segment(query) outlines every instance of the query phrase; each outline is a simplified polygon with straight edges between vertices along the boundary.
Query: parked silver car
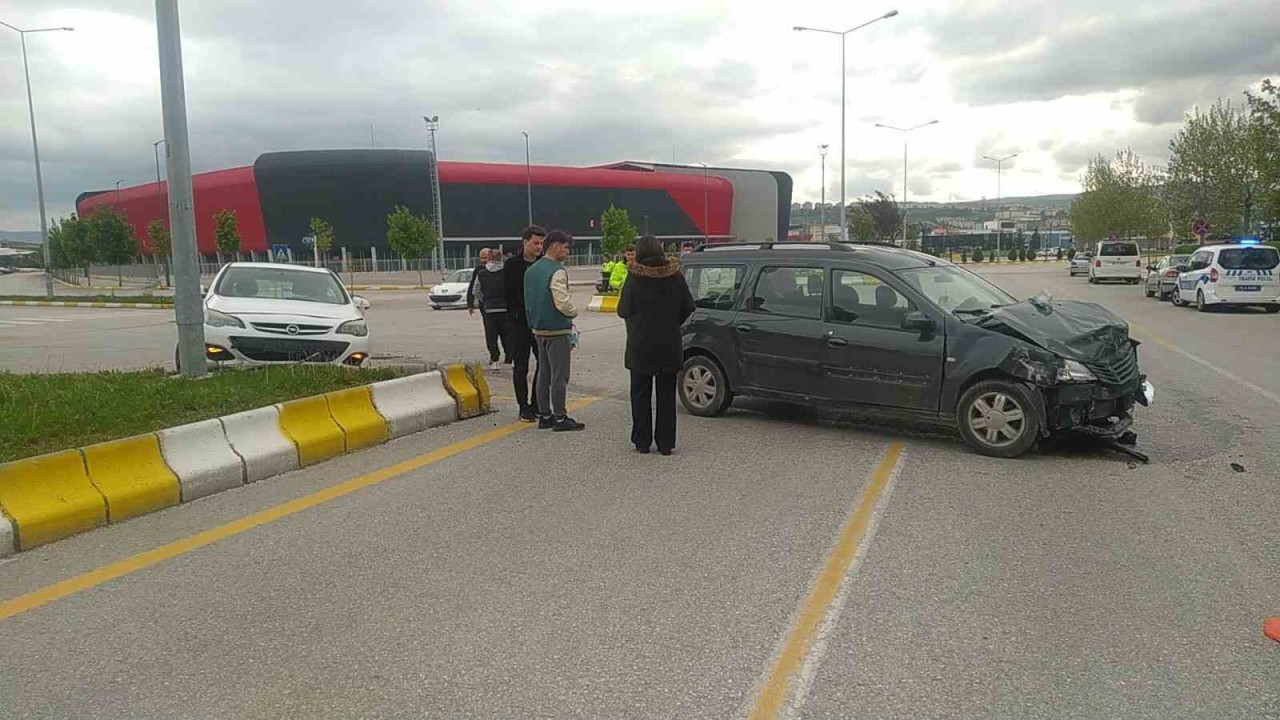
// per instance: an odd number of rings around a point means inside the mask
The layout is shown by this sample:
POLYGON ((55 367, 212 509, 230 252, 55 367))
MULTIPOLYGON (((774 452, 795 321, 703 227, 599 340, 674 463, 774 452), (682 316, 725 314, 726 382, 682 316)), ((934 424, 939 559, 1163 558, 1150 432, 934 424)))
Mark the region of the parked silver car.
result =
POLYGON ((1078 253, 1069 263, 1069 275, 1074 276, 1081 274, 1088 275, 1090 266, 1092 259, 1092 255, 1085 253, 1078 253))

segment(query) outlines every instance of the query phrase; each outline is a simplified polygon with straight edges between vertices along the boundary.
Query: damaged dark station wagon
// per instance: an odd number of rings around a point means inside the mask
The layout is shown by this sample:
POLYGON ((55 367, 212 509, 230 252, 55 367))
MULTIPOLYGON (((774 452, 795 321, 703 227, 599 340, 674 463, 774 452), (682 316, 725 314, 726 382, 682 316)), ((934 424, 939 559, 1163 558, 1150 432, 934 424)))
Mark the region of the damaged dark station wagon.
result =
POLYGON ((763 397, 827 407, 848 407, 896 417, 957 427, 965 441, 984 455, 1014 458, 1051 435, 1080 431, 1107 441, 1130 440, 1134 404, 1150 404, 1154 392, 1139 368, 1135 342, 1124 321, 1098 304, 1039 297, 1020 302, 985 279, 942 259, 890 246, 835 243, 708 244, 683 257, 683 269, 697 308, 683 328, 684 363, 678 386, 682 404, 692 414, 711 417, 725 412, 736 395, 763 397))

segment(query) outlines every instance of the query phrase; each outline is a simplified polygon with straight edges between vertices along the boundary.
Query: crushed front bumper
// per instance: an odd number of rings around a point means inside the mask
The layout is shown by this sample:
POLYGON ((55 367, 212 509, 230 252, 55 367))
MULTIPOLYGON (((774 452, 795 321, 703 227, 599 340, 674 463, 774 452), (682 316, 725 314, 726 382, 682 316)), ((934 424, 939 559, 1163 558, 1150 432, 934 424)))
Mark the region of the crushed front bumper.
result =
POLYGON ((1134 381, 1120 386, 1106 385, 1098 382, 1065 384, 1040 388, 1045 404, 1045 435, 1073 431, 1103 438, 1115 438, 1126 432, 1132 424, 1132 410, 1135 403, 1149 406, 1154 402, 1155 390, 1143 375, 1134 381))

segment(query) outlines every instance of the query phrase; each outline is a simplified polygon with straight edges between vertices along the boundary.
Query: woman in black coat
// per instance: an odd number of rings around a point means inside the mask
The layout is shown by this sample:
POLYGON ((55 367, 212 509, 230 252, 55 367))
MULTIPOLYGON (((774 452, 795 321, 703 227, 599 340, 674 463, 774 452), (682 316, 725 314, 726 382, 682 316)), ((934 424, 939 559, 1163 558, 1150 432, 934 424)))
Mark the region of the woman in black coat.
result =
POLYGON ((640 453, 648 453, 655 441, 660 454, 670 455, 675 446, 676 430, 675 400, 677 376, 682 365, 681 325, 694 310, 694 301, 680 268, 679 258, 666 258, 661 242, 651 235, 638 240, 634 262, 628 266, 628 278, 621 291, 617 312, 626 322, 627 333, 625 363, 631 374, 632 443, 640 453), (656 419, 653 414, 653 395, 656 389, 656 419))

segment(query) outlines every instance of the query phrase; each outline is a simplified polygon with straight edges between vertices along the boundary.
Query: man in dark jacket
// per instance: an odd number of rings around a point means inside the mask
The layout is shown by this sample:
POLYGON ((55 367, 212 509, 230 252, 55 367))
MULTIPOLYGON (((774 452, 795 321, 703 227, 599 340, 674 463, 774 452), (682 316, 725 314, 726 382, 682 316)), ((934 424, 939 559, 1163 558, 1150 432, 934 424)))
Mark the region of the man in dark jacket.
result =
POLYGON ((537 357, 537 344, 529 325, 525 304, 524 280, 527 269, 541 257, 546 231, 537 225, 531 225, 522 232, 521 250, 504 263, 503 276, 504 296, 507 302, 510 346, 508 352, 513 361, 513 384, 515 396, 519 407, 519 419, 524 422, 536 422, 539 415, 536 394, 531 394, 528 374, 530 355, 537 357))
POLYGON ((675 446, 676 434, 675 402, 677 377, 683 362, 681 325, 695 310, 693 298, 680 268, 680 261, 677 257, 666 258, 661 242, 652 236, 644 236, 637 244, 636 259, 631 266, 619 300, 617 314, 626 321, 627 334, 624 365, 631 371, 632 442, 637 451, 648 454, 655 441, 660 454, 670 455, 675 446), (656 389, 656 419, 653 414, 653 398, 656 389))
POLYGON ((511 363, 511 348, 509 334, 508 312, 504 282, 504 265, 500 251, 490 252, 486 247, 479 252, 483 264, 475 270, 467 292, 468 311, 473 315, 478 300, 481 312, 490 359, 490 370, 499 370, 499 342, 506 355, 506 362, 511 363))
POLYGON ((528 269, 525 279, 525 304, 529 325, 538 342, 537 400, 542 411, 538 427, 558 432, 583 430, 585 425, 568 416, 566 406, 573 342, 573 320, 579 313, 572 301, 565 261, 569 255, 573 237, 566 232, 554 229, 546 238, 545 256, 528 269))

